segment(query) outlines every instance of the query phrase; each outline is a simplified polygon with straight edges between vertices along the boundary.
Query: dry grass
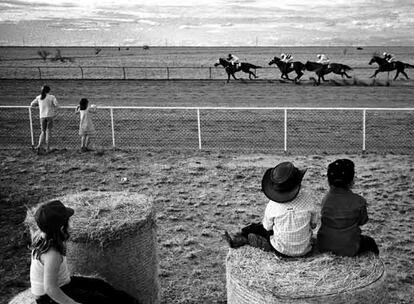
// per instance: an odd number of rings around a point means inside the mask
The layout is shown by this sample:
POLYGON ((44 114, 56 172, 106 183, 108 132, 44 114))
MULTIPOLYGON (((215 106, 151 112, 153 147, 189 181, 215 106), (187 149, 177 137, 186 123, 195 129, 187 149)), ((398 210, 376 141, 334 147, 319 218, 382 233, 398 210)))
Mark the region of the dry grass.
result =
POLYGON ((412 303, 414 299, 414 250, 412 240, 414 225, 413 190, 414 156, 369 154, 361 155, 314 155, 306 156, 226 153, 205 151, 199 152, 154 151, 150 152, 105 151, 100 153, 80 153, 73 151, 58 150, 48 155, 38 156, 29 151, 2 151, 0 155, 0 245, 2 249, 0 253, 0 303, 4 303, 19 291, 28 287, 30 257, 26 245, 23 222, 26 212, 25 205, 32 206, 42 201, 71 193, 90 191, 129 191, 152 196, 156 210, 162 303, 226 303, 225 276, 225 259, 229 248, 221 238, 224 230, 234 231, 251 222, 260 221, 267 201, 260 190, 260 180, 265 169, 283 160, 290 160, 300 167, 309 167, 304 180, 304 186, 314 189, 321 199, 327 189, 325 172, 328 164, 336 158, 350 157, 356 164, 357 175, 355 191, 367 198, 370 221, 363 228, 364 233, 375 238, 379 246, 388 274, 386 283, 391 296, 391 303, 412 303))

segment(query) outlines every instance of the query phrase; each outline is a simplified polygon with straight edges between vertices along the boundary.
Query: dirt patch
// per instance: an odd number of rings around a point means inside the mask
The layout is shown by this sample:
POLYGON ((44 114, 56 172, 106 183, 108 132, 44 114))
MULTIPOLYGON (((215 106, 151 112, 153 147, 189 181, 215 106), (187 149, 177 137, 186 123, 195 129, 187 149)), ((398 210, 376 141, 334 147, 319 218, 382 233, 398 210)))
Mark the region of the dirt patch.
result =
POLYGON ((337 158, 348 157, 356 163, 357 177, 354 191, 364 196, 368 200, 369 223, 363 227, 363 231, 377 240, 388 273, 387 284, 393 303, 411 303, 414 299, 414 248, 411 237, 414 226, 413 188, 414 156, 406 155, 325 155, 296 156, 281 154, 239 154, 227 152, 210 152, 146 151, 132 152, 115 150, 85 153, 67 150, 57 150, 50 154, 38 156, 29 151, 1 150, 0 156, 0 245, 2 249, 0 253, 0 304, 6 303, 16 293, 28 287, 30 259, 23 222, 26 212, 26 207, 51 198, 79 191, 129 191, 142 193, 152 197, 157 211, 159 259, 162 303, 226 303, 225 274, 225 257, 229 249, 221 237, 224 230, 234 231, 251 221, 260 221, 267 201, 260 190, 261 177, 265 170, 280 161, 292 160, 298 167, 308 167, 303 186, 314 189, 320 198, 327 192, 326 171, 328 163, 337 158))

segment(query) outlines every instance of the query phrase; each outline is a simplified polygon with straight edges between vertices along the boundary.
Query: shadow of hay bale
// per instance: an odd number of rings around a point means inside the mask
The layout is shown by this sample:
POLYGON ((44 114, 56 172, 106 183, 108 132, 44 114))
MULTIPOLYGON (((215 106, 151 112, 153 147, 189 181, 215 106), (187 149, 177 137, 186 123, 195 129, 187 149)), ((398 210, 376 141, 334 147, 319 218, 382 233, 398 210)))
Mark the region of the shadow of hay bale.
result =
POLYGON ((329 254, 318 254, 305 258, 279 258, 273 254, 248 246, 237 249, 230 249, 226 259, 226 270, 227 304, 261 304, 278 303, 303 304, 326 303, 347 304, 368 303, 383 304, 388 303, 388 295, 385 286, 385 271, 383 262, 377 257, 371 254, 351 258, 339 257, 329 254))
MULTIPOLYGON (((87 191, 79 193, 71 194, 57 198, 66 205, 74 209, 75 213, 71 220, 71 237, 67 244, 67 257, 69 269, 73 275, 92 276, 97 276, 104 279, 116 288, 123 290, 134 296, 142 303, 159 303, 159 289, 155 215, 152 202, 144 195, 128 192, 106 192, 87 191)), ((29 211, 25 221, 32 227, 34 219, 29 211)))

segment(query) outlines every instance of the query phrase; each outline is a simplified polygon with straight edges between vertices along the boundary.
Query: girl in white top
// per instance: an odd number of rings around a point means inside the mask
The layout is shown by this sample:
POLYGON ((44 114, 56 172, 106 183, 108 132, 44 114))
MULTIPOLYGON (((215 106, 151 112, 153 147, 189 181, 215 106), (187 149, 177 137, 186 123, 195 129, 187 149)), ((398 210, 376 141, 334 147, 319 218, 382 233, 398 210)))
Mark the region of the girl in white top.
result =
POLYGON ((46 143, 46 151, 48 152, 50 149, 50 142, 51 130, 53 126, 53 119, 56 114, 56 110, 58 106, 57 98, 53 95, 49 94, 50 90, 50 86, 44 85, 41 91, 41 95, 37 96, 30 104, 31 107, 38 106, 39 108, 39 112, 41 128, 41 133, 39 137, 39 141, 38 146, 34 147, 39 153, 45 143, 46 143))
POLYGON ((80 117, 79 134, 81 137, 81 152, 91 151, 88 147, 90 140, 91 136, 95 136, 95 130, 91 115, 96 109, 96 105, 89 106, 89 100, 83 97, 80 101, 79 105, 75 111, 80 113, 80 117))
POLYGON ((138 301, 126 293, 115 289, 109 284, 101 279, 88 277, 70 276, 68 269, 66 257, 66 242, 69 238, 69 218, 74 214, 74 210, 64 206, 59 200, 54 200, 40 205, 34 213, 33 217, 29 215, 26 221, 30 227, 32 239, 32 249, 30 273, 31 290, 36 299, 36 304, 75 304, 79 303, 88 304, 114 304, 118 303, 133 304, 138 304, 138 301))

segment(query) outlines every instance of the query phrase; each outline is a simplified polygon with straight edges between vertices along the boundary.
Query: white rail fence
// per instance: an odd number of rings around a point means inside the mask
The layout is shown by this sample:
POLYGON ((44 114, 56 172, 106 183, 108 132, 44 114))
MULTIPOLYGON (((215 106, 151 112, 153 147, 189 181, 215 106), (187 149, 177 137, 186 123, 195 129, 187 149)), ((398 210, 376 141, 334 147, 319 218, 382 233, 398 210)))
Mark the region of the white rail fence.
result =
MULTIPOLYGON (((341 153, 365 151, 387 153, 413 153, 414 143, 414 108, 319 108, 297 107, 143 107, 112 107, 104 106, 98 108, 92 116, 97 133, 93 140, 95 148, 111 148, 144 149, 151 148, 174 149, 277 151, 309 153, 322 153, 326 152, 341 153)), ((21 148, 36 144, 39 134, 38 109, 25 106, 0 106, 0 144, 2 148, 21 148)), ((52 145, 58 148, 77 148, 79 144, 78 128, 79 119, 74 106, 62 106, 58 111, 52 132, 52 145)))

